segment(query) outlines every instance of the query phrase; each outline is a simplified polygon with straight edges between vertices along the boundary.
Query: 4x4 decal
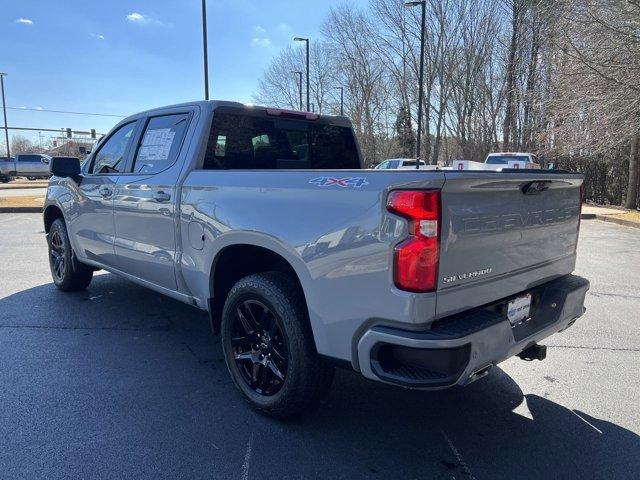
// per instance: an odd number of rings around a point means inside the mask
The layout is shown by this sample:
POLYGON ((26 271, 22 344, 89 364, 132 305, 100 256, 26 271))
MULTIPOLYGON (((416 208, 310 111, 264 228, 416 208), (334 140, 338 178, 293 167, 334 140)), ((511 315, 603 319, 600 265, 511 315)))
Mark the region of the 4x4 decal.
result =
POLYGON ((359 188, 365 185, 369 185, 365 177, 346 177, 342 178, 328 177, 317 177, 309 181, 310 184, 315 184, 321 187, 333 186, 337 186, 345 188, 350 187, 359 188))

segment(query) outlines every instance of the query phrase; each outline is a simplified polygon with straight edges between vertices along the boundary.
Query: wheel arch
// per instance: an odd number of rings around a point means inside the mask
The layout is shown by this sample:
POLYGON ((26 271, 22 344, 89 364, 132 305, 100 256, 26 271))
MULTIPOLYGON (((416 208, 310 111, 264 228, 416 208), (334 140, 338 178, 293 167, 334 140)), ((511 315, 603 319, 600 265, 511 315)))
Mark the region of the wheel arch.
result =
POLYGON ((54 204, 49 204, 44 210, 43 217, 45 233, 48 234, 52 224, 56 219, 61 218, 64 222, 64 215, 62 209, 58 205, 54 204))
MULTIPOLYGON (((235 283, 243 277, 253 274, 271 271, 278 271, 289 274, 296 283, 303 297, 307 320, 310 321, 309 303, 304 286, 305 281, 301 277, 299 270, 283 254, 265 246, 248 243, 239 243, 225 246, 217 254, 212 263, 209 278, 209 310, 213 331, 219 331, 222 308, 229 292, 235 283)), ((316 329, 311 325, 315 337, 316 329)))

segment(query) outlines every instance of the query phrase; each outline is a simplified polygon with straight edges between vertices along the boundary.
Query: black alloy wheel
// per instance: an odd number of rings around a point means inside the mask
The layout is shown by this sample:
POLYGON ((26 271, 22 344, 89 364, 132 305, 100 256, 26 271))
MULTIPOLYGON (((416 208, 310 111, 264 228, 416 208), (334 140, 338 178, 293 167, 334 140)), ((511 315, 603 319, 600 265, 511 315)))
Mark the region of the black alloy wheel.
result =
POLYGON ((64 280, 67 265, 66 258, 66 252, 65 243, 62 238, 60 230, 54 230, 50 235, 50 256, 51 270, 52 274, 56 280, 60 281, 64 280))
POLYGON ((285 335, 277 317, 264 303, 255 299, 247 299, 237 305, 231 329, 231 344, 233 351, 233 357, 241 377, 248 387, 258 394, 265 396, 271 396, 277 393, 284 384, 288 368, 288 352, 285 335))
POLYGON ((48 247, 48 253, 50 269, 53 281, 57 288, 64 291, 77 291, 84 290, 90 284, 93 274, 93 268, 77 260, 70 242, 64 221, 60 218, 53 221, 49 229, 47 237, 48 247))

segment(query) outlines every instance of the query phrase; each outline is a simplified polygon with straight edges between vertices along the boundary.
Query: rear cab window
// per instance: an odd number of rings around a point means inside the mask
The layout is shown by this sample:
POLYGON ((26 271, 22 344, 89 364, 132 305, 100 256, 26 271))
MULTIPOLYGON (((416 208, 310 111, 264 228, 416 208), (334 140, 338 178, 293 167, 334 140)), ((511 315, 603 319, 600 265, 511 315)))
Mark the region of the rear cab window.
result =
POLYGON ((360 161, 352 129, 346 126, 336 125, 321 117, 315 120, 305 118, 304 114, 270 115, 263 109, 249 111, 239 108, 219 107, 214 113, 203 169, 361 169, 360 161))
POLYGON ((18 162, 28 162, 32 163, 37 162, 41 162, 43 157, 40 155, 20 154, 22 155, 17 155, 17 158, 18 162))
POLYGON ((524 162, 529 161, 529 157, 525 155, 494 155, 488 157, 485 163, 488 164, 506 164, 510 161, 520 161, 524 162))

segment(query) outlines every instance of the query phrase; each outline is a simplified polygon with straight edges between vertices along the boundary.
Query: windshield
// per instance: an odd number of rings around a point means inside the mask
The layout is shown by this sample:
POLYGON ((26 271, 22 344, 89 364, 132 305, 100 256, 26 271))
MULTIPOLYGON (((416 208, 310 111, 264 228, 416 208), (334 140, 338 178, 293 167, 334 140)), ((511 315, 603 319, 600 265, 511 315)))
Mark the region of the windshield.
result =
POLYGON ((215 111, 210 138, 204 165, 204 169, 360 169, 360 162, 354 137, 350 128, 314 121, 280 118, 258 115, 250 115, 241 111, 231 113, 215 111))
POLYGON ((526 155, 496 155, 494 156, 489 156, 485 163, 488 164, 506 164, 510 161, 520 161, 524 162, 529 161, 529 157, 526 155))

